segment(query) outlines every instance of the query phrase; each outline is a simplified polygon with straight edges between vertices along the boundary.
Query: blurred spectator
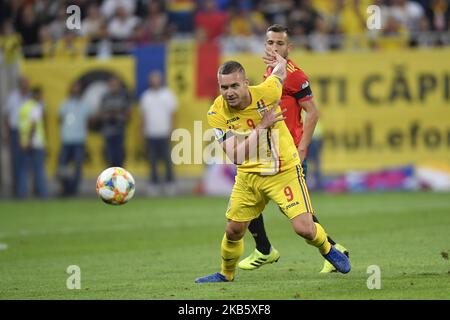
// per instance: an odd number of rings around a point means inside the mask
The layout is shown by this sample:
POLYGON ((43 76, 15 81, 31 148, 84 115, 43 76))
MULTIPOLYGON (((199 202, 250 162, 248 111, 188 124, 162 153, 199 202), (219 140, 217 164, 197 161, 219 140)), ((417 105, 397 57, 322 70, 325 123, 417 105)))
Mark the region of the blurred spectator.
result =
MULTIPOLYGON (((39 20, 40 24, 47 24, 52 21, 57 17, 60 10, 64 3, 63 1, 43 0, 33 0, 33 8, 38 20, 39 20)), ((70 4, 76 4, 77 0, 72 0, 70 4)))
POLYGON ((100 14, 98 5, 95 3, 91 3, 93 4, 90 4, 87 10, 87 14, 86 18, 83 19, 81 27, 81 34, 89 39, 97 37, 98 33, 103 22, 103 19, 100 14))
POLYGON ((264 36, 269 25, 265 17, 261 11, 257 9, 253 10, 250 9, 250 8, 244 11, 248 14, 250 23, 251 25, 251 30, 252 34, 258 37, 260 37, 264 36))
POLYGON ((173 27, 178 35, 188 34, 192 34, 194 30, 194 23, 193 21, 196 8, 196 2, 193 0, 167 0, 166 5, 169 17, 169 22, 173 27))
POLYGON ((25 57, 37 57, 39 54, 38 46, 37 46, 39 39, 38 31, 40 26, 38 22, 34 13, 32 5, 27 5, 22 8, 17 16, 17 19, 15 23, 16 30, 21 34, 22 38, 22 42, 26 49, 24 52, 25 57))
MULTIPOLYGON (((150 3, 155 1, 153 0, 135 0, 135 9, 134 14, 142 18, 147 16, 148 12, 147 8, 150 3)), ((158 1, 160 0, 155 0, 158 1)))
POLYGON ((14 22, 14 19, 11 5, 10 0, 6 0, 4 1, 0 1, 0 25, 3 25, 5 21, 12 19, 14 22))
POLYGON ((131 16, 135 14, 136 5, 136 1, 124 0, 104 0, 102 4, 100 9, 102 16, 103 16, 107 19, 114 17, 112 16, 117 14, 117 8, 121 8, 125 11, 127 16, 131 16))
POLYGON ((423 17, 420 22, 419 28, 418 30, 419 32, 416 39, 417 43, 416 42, 417 46, 424 48, 427 47, 432 47, 436 45, 438 43, 439 39, 437 34, 435 34, 431 33, 429 20, 425 17, 423 17))
POLYGON ((142 24, 138 24, 135 28, 133 32, 132 39, 133 46, 137 47, 144 46, 150 44, 150 38, 142 24))
POLYGON ((174 195, 175 191, 175 187, 170 150, 170 138, 174 122, 173 118, 177 107, 177 100, 175 95, 168 87, 163 84, 162 74, 158 71, 154 71, 149 76, 149 87, 142 95, 140 101, 140 109, 142 116, 142 128, 146 141, 151 171, 149 191, 149 195, 155 196, 159 194, 159 185, 161 182, 158 172, 158 164, 161 160, 165 167, 165 192, 169 195, 174 195))
POLYGON ((206 42, 214 41, 224 34, 225 27, 228 23, 229 18, 226 12, 217 10, 216 6, 216 2, 213 0, 206 0, 203 4, 202 9, 197 12, 194 19, 196 32, 199 38, 206 42))
POLYGON ((237 8, 234 11, 233 9, 230 21, 230 35, 238 37, 250 37, 252 34, 252 23, 250 20, 250 16, 248 10, 244 10, 237 8))
MULTIPOLYGON (((428 7, 426 9, 426 15, 429 22, 429 27, 432 32, 434 32, 435 41, 432 45, 450 45, 450 0, 432 0, 428 7)), ((423 41, 426 36, 421 36, 419 40, 419 45, 423 45, 423 41)))
POLYGON ((386 24, 383 29, 381 34, 375 41, 375 47, 379 49, 397 49, 404 48, 408 46, 409 39, 409 35, 406 27, 401 24, 396 18, 392 16, 388 16, 386 24))
POLYGON ((443 32, 444 31, 448 31, 450 20, 450 0, 432 0, 426 10, 426 15, 429 20, 430 24, 430 28, 431 30, 443 32))
POLYGON ((111 36, 113 40, 126 40, 130 38, 132 34, 134 29, 139 22, 139 18, 135 16, 131 15, 126 11, 124 7, 118 7, 116 13, 109 23, 108 26, 108 32, 110 36, 111 36))
POLYGON ((301 21, 303 16, 303 12, 302 11, 299 7, 295 7, 288 15, 287 22, 286 24, 291 32, 292 36, 295 38, 305 37, 306 35, 306 30, 304 26, 302 25, 301 21))
POLYGON ((139 18, 135 16, 131 15, 126 11, 124 7, 118 7, 116 14, 111 20, 108 25, 108 31, 109 37, 111 37, 114 44, 113 50, 114 54, 124 54, 128 53, 128 41, 131 41, 136 28, 139 23, 139 18))
POLYGON ((68 30, 66 26, 66 21, 68 16, 66 12, 66 8, 65 6, 61 6, 58 10, 58 12, 56 18, 50 23, 48 27, 50 35, 54 42, 55 42, 63 38, 67 30, 68 30))
POLYGON ((335 37, 332 45, 334 49, 344 47, 348 49, 359 49, 368 47, 365 35, 367 29, 366 22, 366 7, 362 5, 361 0, 338 0, 334 2, 335 6, 330 18, 329 32, 335 37))
MULTIPOLYGON (((283 1, 275 0, 263 0, 258 6, 259 10, 263 13, 270 24, 275 24, 288 25, 289 14, 299 8, 298 4, 294 4, 294 2, 290 0, 281 0, 283 1)), ((293 25, 290 25, 290 29, 292 30, 293 25)))
POLYGON ((96 36, 91 39, 87 49, 87 55, 91 56, 95 56, 99 59, 109 59, 113 54, 113 43, 109 37, 106 23, 100 25, 100 26, 96 36))
POLYGON ((14 194, 17 198, 20 194, 19 186, 17 183, 19 180, 19 172, 20 168, 18 164, 20 163, 20 155, 19 126, 19 112, 21 107, 29 98, 29 84, 28 79, 24 77, 19 78, 18 88, 10 94, 7 98, 5 107, 3 111, 4 113, 4 126, 6 130, 7 143, 9 144, 11 175, 14 190, 14 194))
POLYGON ((236 51, 262 52, 264 50, 264 46, 261 42, 261 38, 265 32, 267 27, 267 23, 263 15, 259 12, 251 11, 246 8, 241 9, 235 8, 230 11, 230 20, 229 27, 227 30, 227 35, 221 42, 222 46, 222 50, 231 52, 236 51))
POLYGON ((361 0, 338 0, 334 2, 335 6, 333 11, 335 20, 332 27, 338 30, 343 33, 353 35, 355 34, 358 35, 364 32, 367 28, 366 23, 365 11, 366 7, 362 5, 361 0))
POLYGON ((63 38, 59 40, 55 43, 54 53, 53 57, 64 58, 68 58, 73 59, 83 57, 86 49, 86 43, 85 38, 81 37, 77 37, 75 33, 70 30, 66 30, 63 38))
POLYGON ((319 13, 312 5, 311 0, 300 0, 299 6, 289 14, 289 23, 288 27, 293 30, 296 30, 301 33, 307 35, 311 34, 313 32, 316 25, 317 18, 321 15, 319 13))
POLYGON ((101 100, 99 112, 98 116, 101 124, 102 133, 105 139, 105 146, 107 162, 110 166, 117 166, 122 167, 125 159, 124 141, 126 125, 130 115, 130 100, 125 88, 123 88, 120 81, 117 77, 113 76, 108 83, 109 90, 104 95, 101 100))
POLYGON ((150 1, 147 7, 148 11, 147 15, 141 26, 140 30, 142 32, 136 40, 140 43, 159 43, 167 40, 170 34, 168 16, 166 12, 164 12, 161 2, 157 1, 150 1))
POLYGON ((134 29, 139 22, 139 18, 133 15, 130 15, 124 7, 118 7, 116 13, 109 23, 108 28, 109 36, 114 40, 118 40, 122 41, 131 38, 134 29))
POLYGON ((70 89, 70 95, 62 104, 59 111, 59 116, 61 127, 61 138, 62 146, 59 158, 59 162, 57 174, 62 184, 63 190, 61 195, 65 196, 77 195, 82 175, 82 167, 85 149, 85 144, 87 136, 87 126, 88 120, 92 113, 93 109, 82 100, 81 95, 81 88, 79 83, 75 82, 70 89))
POLYGON ((410 38, 410 42, 413 46, 416 42, 416 39, 420 21, 425 14, 423 7, 418 3, 413 1, 405 0, 392 0, 392 5, 389 11, 389 16, 393 18, 400 24, 402 29, 406 29, 410 38))
POLYGON ((48 58, 53 56, 54 55, 55 45, 51 36, 47 25, 45 25, 40 28, 39 33, 39 57, 44 58, 48 58))
POLYGON ((328 30, 325 21, 322 17, 317 17, 314 30, 309 36, 309 45, 311 50, 317 52, 324 52, 328 51, 332 49, 332 44, 330 35, 328 34, 328 30))
POLYGON ((14 31, 13 25, 10 20, 6 20, 0 27, 0 64, 2 64, 2 69, 0 72, 3 73, 3 79, 8 79, 7 83, 0 84, 1 88, 0 97, 3 97, 11 91, 17 82, 19 75, 18 62, 22 56, 21 49, 21 35, 14 31), (3 62, 1 61, 3 57, 3 62))
POLYGON ((220 11, 227 11, 227 10, 231 5, 234 1, 235 0, 215 0, 216 6, 220 11))
POLYGON ((18 198, 26 198, 28 191, 28 175, 31 168, 33 176, 34 193, 41 198, 48 198, 47 179, 45 169, 45 136, 44 113, 44 106, 42 102, 42 93, 40 88, 32 88, 31 97, 20 107, 19 114, 18 128, 20 145, 19 168, 19 176, 17 181, 18 187, 18 198))

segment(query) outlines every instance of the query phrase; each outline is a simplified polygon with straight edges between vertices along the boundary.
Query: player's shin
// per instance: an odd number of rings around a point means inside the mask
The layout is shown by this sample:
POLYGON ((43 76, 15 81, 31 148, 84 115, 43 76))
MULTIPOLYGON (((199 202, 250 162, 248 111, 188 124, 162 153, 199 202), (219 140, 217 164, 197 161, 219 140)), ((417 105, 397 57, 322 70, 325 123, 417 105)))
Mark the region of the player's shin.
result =
POLYGON ((248 227, 248 229, 251 233, 255 241, 256 245, 256 249, 260 252, 265 255, 269 255, 271 250, 271 244, 267 236, 264 225, 263 215, 261 214, 256 218, 251 221, 248 227))
POLYGON ((315 223, 316 229, 316 234, 313 240, 306 240, 307 243, 313 246, 317 247, 322 255, 326 255, 330 250, 331 249, 331 245, 327 239, 327 235, 325 231, 321 225, 317 223, 315 223))
MULTIPOLYGON (((328 235, 327 234, 327 238, 331 245, 336 245, 336 242, 328 235)), ((320 225, 320 223, 316 215, 313 215, 313 220, 315 223, 319 223, 320 225)))
POLYGON ((236 241, 228 240, 225 233, 221 245, 221 258, 222 256, 221 272, 228 280, 232 280, 234 277, 238 260, 243 253, 244 249, 243 243, 243 239, 236 241))

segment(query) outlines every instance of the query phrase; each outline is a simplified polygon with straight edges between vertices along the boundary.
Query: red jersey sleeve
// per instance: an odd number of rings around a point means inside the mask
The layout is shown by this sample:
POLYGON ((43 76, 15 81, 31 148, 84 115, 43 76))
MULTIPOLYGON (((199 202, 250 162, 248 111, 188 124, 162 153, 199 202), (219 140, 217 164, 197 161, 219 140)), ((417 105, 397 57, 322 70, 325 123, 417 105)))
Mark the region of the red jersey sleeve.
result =
POLYGON ((302 102, 311 100, 313 97, 312 91, 310 85, 309 79, 303 71, 299 70, 295 70, 294 72, 288 74, 284 84, 284 88, 287 94, 295 97, 298 101, 302 102))

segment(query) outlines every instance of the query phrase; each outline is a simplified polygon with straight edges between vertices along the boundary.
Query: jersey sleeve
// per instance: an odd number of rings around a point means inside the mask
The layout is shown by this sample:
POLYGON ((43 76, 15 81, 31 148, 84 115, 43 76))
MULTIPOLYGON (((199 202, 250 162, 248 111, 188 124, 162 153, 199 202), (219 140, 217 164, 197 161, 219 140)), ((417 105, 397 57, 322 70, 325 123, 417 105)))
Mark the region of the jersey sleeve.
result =
POLYGON ((224 117, 217 109, 215 103, 209 110, 207 114, 207 120, 209 125, 213 128, 215 135, 216 140, 220 143, 224 141, 231 136, 232 136, 232 133, 228 127, 226 123, 226 121, 224 117))
POLYGON ((271 75, 266 78, 266 80, 257 86, 256 87, 259 91, 260 89, 264 98, 268 104, 272 104, 277 101, 280 100, 282 93, 283 88, 283 84, 282 80, 277 77, 278 76, 271 75))
POLYGON ((289 75, 285 83, 285 89, 288 94, 294 96, 298 101, 302 102, 311 100, 313 97, 313 95, 308 77, 301 70, 297 70, 289 75))

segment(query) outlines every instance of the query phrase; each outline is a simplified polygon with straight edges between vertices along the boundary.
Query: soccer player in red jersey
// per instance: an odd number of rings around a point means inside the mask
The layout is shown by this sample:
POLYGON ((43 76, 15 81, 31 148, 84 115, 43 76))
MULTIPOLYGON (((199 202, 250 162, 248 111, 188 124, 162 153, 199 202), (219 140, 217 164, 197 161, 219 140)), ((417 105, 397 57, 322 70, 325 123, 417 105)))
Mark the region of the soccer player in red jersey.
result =
MULTIPOLYGON (((306 159, 307 157, 307 149, 311 141, 319 115, 313 95, 308 77, 292 60, 288 59, 288 55, 293 46, 289 41, 288 34, 288 29, 284 26, 275 24, 269 27, 266 33, 266 55, 263 59, 266 65, 270 65, 271 63, 267 50, 274 50, 287 60, 287 75, 284 83, 280 105, 282 109, 287 109, 285 116, 285 122, 293 138, 294 142, 297 147, 302 165, 303 173, 306 179, 307 167, 306 159), (302 110, 305 110, 306 116, 302 122, 302 110)), ((265 264, 272 263, 278 261, 280 254, 271 244, 266 233, 262 214, 257 218, 252 221, 248 228, 255 239, 256 245, 255 251, 249 256, 240 262, 238 266, 242 269, 247 270, 255 269, 265 264)), ((328 273, 336 271, 334 267, 325 259, 321 273, 328 273)), ((328 241, 340 251, 348 255, 347 249, 335 242, 328 236, 328 241)), ((268 67, 264 77, 266 78, 272 73, 272 68, 268 67)), ((317 216, 313 216, 314 221, 318 223, 317 216)))

